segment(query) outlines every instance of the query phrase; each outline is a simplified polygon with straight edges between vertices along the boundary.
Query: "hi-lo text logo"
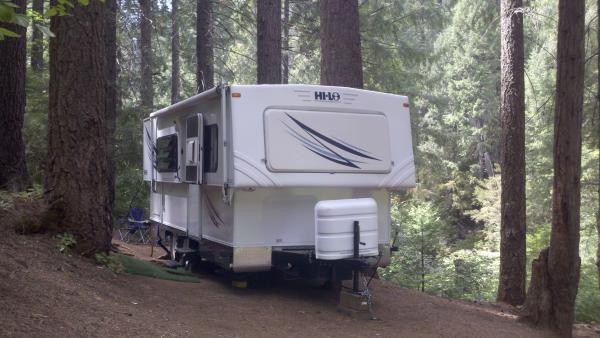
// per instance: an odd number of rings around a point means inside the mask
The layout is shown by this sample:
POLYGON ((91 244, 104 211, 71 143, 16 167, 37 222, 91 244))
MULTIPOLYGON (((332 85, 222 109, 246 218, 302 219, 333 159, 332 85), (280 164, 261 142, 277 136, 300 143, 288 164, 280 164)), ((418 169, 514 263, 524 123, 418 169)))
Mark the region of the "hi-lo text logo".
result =
POLYGON ((340 94, 337 92, 331 92, 315 91, 314 93, 314 97, 316 101, 328 101, 339 102, 340 100, 340 94))

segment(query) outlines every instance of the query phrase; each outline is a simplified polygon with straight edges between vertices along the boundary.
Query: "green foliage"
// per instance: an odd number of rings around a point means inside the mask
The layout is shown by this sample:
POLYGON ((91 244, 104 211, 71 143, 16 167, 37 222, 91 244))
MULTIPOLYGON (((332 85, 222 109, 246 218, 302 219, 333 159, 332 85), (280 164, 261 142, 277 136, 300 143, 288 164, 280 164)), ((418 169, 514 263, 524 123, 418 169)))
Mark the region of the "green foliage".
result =
MULTIPOLYGON (((54 35, 44 22, 44 15, 28 9, 26 8, 19 11, 20 7, 11 0, 0 0, 0 23, 4 23, 13 24, 27 28, 30 22, 37 28, 47 37, 54 37, 54 35)), ((54 4, 48 7, 45 16, 47 17, 68 15, 69 10, 73 9, 75 5, 70 0, 56 0, 54 4)), ((6 28, 0 27, 0 42, 6 38, 18 38, 20 35, 6 28)), ((89 0, 77 0, 78 5, 86 6, 89 4, 89 0)))
POLYGON ((10 209, 15 207, 15 203, 18 201, 24 201, 26 202, 41 199, 43 195, 43 188, 39 185, 33 185, 33 186, 24 191, 18 192, 9 192, 4 190, 0 190, 0 211, 6 211, 10 209))
POLYGON ((143 207, 147 209, 149 206, 149 187, 144 183, 142 171, 143 169, 142 139, 141 117, 138 110, 134 109, 126 109, 120 113, 117 119, 117 128, 115 134, 115 154, 114 159, 116 168, 115 197, 115 205, 112 213, 119 218, 126 217, 131 207, 143 207))
POLYGON ((471 210, 465 213, 475 221, 483 225, 480 231, 476 232, 471 235, 474 239, 475 243, 473 245, 475 248, 492 252, 499 252, 500 244, 500 213, 501 179, 499 175, 482 181, 475 189, 475 199, 478 204, 478 208, 471 210))
POLYGON ((409 200, 395 205, 393 216, 394 224, 394 231, 397 235, 396 245, 401 248, 400 254, 394 256, 392 264, 381 272, 382 277, 394 280, 406 286, 428 290, 430 282, 429 278, 439 267, 445 249, 443 231, 443 225, 440 221, 437 209, 431 202, 424 202, 417 200, 409 200))
POLYGON ((443 259, 439 273, 434 280, 438 282, 434 286, 433 292, 447 297, 458 298, 481 301, 494 301, 496 296, 499 266, 499 253, 482 250, 459 250, 451 253, 443 259))
POLYGON ((70 233, 64 233, 62 234, 58 234, 56 237, 59 242, 58 241, 57 247, 61 253, 69 253, 70 251, 77 243, 76 239, 74 235, 70 233))
POLYGON ((108 254, 103 252, 95 253, 95 259, 97 263, 107 268, 116 274, 120 274, 124 272, 124 268, 122 263, 118 256, 108 254))
POLYGON ((598 288, 599 283, 598 278, 598 270, 594 264, 587 264, 583 263, 581 267, 579 286, 576 302, 576 321, 589 322, 593 321, 597 323, 600 322, 600 292, 598 288))
POLYGON ((395 203, 393 215, 395 230, 399 232, 397 244, 401 250, 393 256, 391 265, 379 271, 382 278, 394 281, 404 286, 413 288, 422 289, 426 292, 442 296, 475 300, 494 300, 497 284, 499 255, 497 251, 492 251, 469 249, 460 249, 456 250, 444 239, 451 238, 451 229, 440 220, 438 211, 433 203, 420 201, 415 199, 410 199, 404 202, 395 203))
MULTIPOLYGON (((5 23, 13 24, 24 27, 28 27, 29 20, 28 16, 22 13, 18 13, 19 6, 8 0, 0 0, 0 22, 5 23)), ((20 37, 20 35, 6 28, 0 27, 0 41, 4 40, 7 37, 12 38, 16 38, 20 37)))
POLYGON ((22 132, 26 145, 26 149, 25 153, 28 171, 33 182, 41 185, 43 181, 43 170, 47 156, 47 134, 48 112, 48 76, 47 72, 37 72, 27 71, 26 85, 27 101, 24 123, 22 132))
POLYGON ((46 222, 47 216, 47 205, 43 197, 43 191, 41 185, 35 185, 22 192, 9 192, 0 190, 0 217, 2 225, 8 225, 15 231, 20 234, 37 233, 48 229, 51 226, 46 222))

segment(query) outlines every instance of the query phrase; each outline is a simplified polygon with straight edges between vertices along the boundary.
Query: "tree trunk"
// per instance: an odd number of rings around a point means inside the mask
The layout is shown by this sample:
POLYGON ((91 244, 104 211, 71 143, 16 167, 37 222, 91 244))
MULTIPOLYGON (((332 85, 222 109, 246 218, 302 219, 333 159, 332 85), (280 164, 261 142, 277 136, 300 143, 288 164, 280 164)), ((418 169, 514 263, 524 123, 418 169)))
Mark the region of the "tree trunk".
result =
POLYGON ((353 0, 349 1, 345 0, 320 0, 320 29, 321 51, 321 71, 320 82, 324 85, 342 86, 359 88, 363 88, 363 81, 361 47, 359 23, 358 0, 353 0))
POLYGON ((140 22, 141 64, 141 70, 142 74, 141 79, 141 105, 146 112, 149 112, 153 110, 154 101, 153 80, 153 65, 152 36, 152 23, 153 19, 152 12, 152 0, 139 0, 141 12, 140 22))
POLYGON ((284 0, 283 27, 282 50, 283 48, 282 59, 282 84, 288 84, 289 80, 289 63, 290 59, 289 57, 290 53, 289 48, 289 21, 290 23, 289 17, 290 13, 289 6, 289 0, 284 0))
POLYGON ((500 257, 500 277, 498 289, 497 300, 513 305, 520 305, 525 301, 526 275, 526 216, 525 181, 525 125, 524 58, 523 31, 523 14, 516 11, 522 7, 522 0, 502 0, 501 7, 501 117, 502 133, 501 140, 502 144, 501 163, 502 172, 501 181, 501 234, 500 257))
MULTIPOLYGON (((26 97, 25 88, 26 58, 26 29, 18 25, 6 24, 0 24, 0 26, 20 34, 19 38, 6 37, 0 44, 0 91, 0 144, 4 145, 0 150, 0 189, 5 189, 11 191, 21 191, 28 185, 28 174, 25 159, 25 147, 22 135, 22 130, 24 118, 26 97)), ((20 0, 13 2, 19 7, 16 12, 23 13, 26 6, 26 0, 20 0)))
MULTIPOLYGON (((34 71, 38 71, 42 69, 44 64, 43 55, 43 35, 41 31, 33 24, 32 36, 31 55, 31 67, 34 71)), ((44 9, 44 0, 32 0, 32 10, 40 15, 43 15, 44 9)))
MULTIPOLYGON (((596 263, 598 272, 598 282, 600 288, 600 152, 599 152, 598 183, 598 208, 596 216, 597 243, 596 263)), ((600 54, 598 54, 597 61, 597 100, 598 104, 597 113, 597 124, 596 129, 600 128, 600 54)), ((597 3, 597 21, 597 48, 600 49, 600 0, 598 0, 597 3)), ((600 149, 600 135, 597 134, 598 140, 598 149, 600 149)))
POLYGON ((105 39, 106 19, 106 5, 98 1, 91 1, 87 7, 76 4, 67 16, 53 16, 51 22, 51 29, 57 36, 50 41, 50 67, 48 133, 48 161, 45 174, 46 196, 51 208, 51 214, 57 217, 61 230, 68 231, 76 235, 77 242, 76 249, 79 253, 90 256, 99 251, 107 252, 110 247, 112 228, 112 213, 108 186, 109 172, 107 161, 107 146, 105 112, 107 101, 107 73, 105 39))
POLYGON ((106 11, 105 16, 105 32, 106 76, 106 99, 105 116, 106 130, 108 186, 111 211, 114 204, 115 194, 115 180, 116 170, 114 158, 115 152, 115 143, 114 136, 116 128, 118 94, 117 81, 117 65, 116 61, 117 55, 117 38, 116 34, 117 30, 117 11, 118 9, 116 0, 105 0, 106 11))
POLYGON ((559 0, 559 12, 557 56, 557 75, 554 129, 554 165, 552 230, 549 249, 543 251, 533 265, 534 269, 526 303, 527 316, 537 324, 549 325, 558 331, 563 337, 571 337, 576 295, 579 281, 580 265, 579 249, 580 231, 580 187, 581 165, 581 134, 583 99, 584 59, 584 40, 585 0, 559 0))
POLYGON ((281 84, 281 0, 257 0, 257 84, 281 84))
POLYGON ((213 40, 213 17, 212 0, 197 0, 196 44, 196 49, 197 65, 196 74, 198 93, 214 87, 214 79, 213 40))
POLYGON ((179 41, 178 12, 178 0, 172 0, 172 7, 171 20, 172 26, 171 49, 172 68, 171 69, 171 104, 177 103, 180 99, 180 78, 179 74, 180 70, 179 50, 180 46, 179 41))

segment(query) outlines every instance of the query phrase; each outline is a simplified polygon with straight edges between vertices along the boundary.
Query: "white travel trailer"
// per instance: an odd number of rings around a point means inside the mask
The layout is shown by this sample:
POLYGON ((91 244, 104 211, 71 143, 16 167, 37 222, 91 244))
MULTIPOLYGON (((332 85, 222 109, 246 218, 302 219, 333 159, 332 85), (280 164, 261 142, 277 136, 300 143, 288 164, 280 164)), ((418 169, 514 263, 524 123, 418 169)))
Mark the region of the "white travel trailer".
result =
POLYGON ((365 265, 388 265, 390 253, 390 190, 414 187, 415 176, 408 97, 351 88, 310 85, 221 85, 151 114, 144 122, 144 180, 151 182, 150 219, 159 224, 160 232, 172 244, 169 250, 174 260, 186 255, 195 255, 234 272, 256 272, 279 268, 291 273, 327 280, 347 276, 343 262, 358 256, 365 265))

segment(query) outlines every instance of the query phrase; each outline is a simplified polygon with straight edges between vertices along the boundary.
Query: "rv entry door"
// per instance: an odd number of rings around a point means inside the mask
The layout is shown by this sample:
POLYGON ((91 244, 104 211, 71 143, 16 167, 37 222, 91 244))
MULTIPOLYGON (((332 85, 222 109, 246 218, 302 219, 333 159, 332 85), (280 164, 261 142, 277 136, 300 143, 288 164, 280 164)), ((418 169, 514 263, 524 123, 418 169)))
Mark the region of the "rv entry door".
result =
POLYGON ((203 152, 203 121, 202 114, 195 114, 187 118, 186 119, 186 140, 185 163, 185 182, 193 184, 202 184, 203 152))

